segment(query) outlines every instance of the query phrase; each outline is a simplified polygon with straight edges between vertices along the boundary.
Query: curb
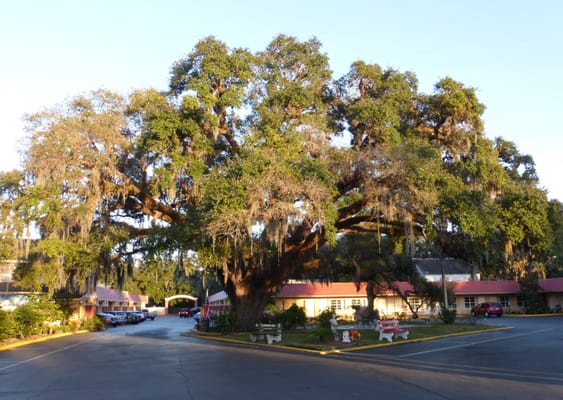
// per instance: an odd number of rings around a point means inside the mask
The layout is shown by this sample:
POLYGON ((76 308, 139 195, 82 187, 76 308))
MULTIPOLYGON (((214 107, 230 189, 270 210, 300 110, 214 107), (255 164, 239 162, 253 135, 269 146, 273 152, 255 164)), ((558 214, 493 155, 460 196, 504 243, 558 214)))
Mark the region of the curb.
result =
POLYGON ((360 346, 354 348, 346 349, 339 352, 351 352, 353 351, 370 349, 374 348, 391 346, 409 343, 414 343, 427 341, 440 339, 450 337, 462 336, 487 332, 492 332, 511 329, 515 328, 512 326, 505 326, 491 329, 487 329, 464 332, 435 336, 426 337, 424 338, 410 339, 394 342, 389 342, 377 344, 370 345, 360 346))
POLYGON ((279 349, 305 353, 310 353, 322 355, 326 355, 373 349, 376 348, 393 346, 410 343, 414 343, 440 339, 450 337, 461 336, 487 332, 491 332, 512 329, 515 327, 511 326, 506 326, 490 329, 482 329, 468 332, 464 332, 421 338, 404 340, 393 342, 386 342, 360 346, 352 348, 339 349, 335 348, 326 350, 317 350, 283 345, 248 342, 234 339, 224 338, 200 332, 194 329, 193 333, 189 332, 181 335, 183 336, 199 338, 205 340, 215 341, 241 345, 275 349, 279 349))
POLYGON ((39 337, 31 339, 25 339, 16 341, 9 343, 4 344, 0 343, 0 352, 7 350, 24 346, 35 343, 38 343, 67 336, 90 332, 87 330, 80 330, 75 332, 68 332, 39 337))
POLYGON ((503 316, 509 317, 524 318, 546 317, 563 317, 563 313, 547 313, 543 314, 504 314, 503 316))
POLYGON ((250 346, 266 348, 272 349, 272 348, 311 353, 317 354, 322 350, 318 350, 302 348, 277 344, 271 344, 252 342, 248 342, 235 339, 225 338, 200 332, 195 329, 189 332, 182 334, 182 336, 189 337, 199 338, 200 339, 228 343, 232 344, 250 346))

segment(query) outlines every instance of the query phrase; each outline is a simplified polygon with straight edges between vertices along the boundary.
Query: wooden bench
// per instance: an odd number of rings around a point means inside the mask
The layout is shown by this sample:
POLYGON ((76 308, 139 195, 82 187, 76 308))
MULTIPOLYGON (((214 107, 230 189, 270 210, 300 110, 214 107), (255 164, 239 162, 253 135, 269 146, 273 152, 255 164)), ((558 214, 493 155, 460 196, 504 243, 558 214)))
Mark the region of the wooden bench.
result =
POLYGON ((376 326, 375 330, 379 332, 379 341, 385 339, 389 342, 392 342, 393 338, 399 338, 408 339, 409 329, 401 327, 399 323, 395 318, 391 320, 378 320, 376 326))
POLYGON ((282 342, 282 329, 280 324, 273 324, 257 323, 256 326, 256 330, 250 334, 250 340, 253 342, 258 342, 262 341, 268 344, 272 344, 276 342, 282 342))

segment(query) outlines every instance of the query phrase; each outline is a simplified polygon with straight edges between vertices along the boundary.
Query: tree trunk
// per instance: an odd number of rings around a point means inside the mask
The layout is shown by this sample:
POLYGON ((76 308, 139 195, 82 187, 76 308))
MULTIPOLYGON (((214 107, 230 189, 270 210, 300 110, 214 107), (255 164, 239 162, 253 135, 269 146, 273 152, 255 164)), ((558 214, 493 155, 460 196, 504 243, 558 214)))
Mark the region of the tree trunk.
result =
POLYGON ((242 331, 250 331, 254 329, 255 325, 259 321, 264 309, 268 303, 269 299, 269 296, 265 295, 262 290, 254 290, 250 289, 246 295, 238 296, 235 297, 234 311, 236 312, 238 329, 242 331), (237 312, 237 310, 241 310, 241 312, 237 312))
POLYGON ((260 319, 265 308, 271 300, 273 296, 277 294, 284 283, 295 274, 295 272, 304 268, 304 264, 319 247, 319 239, 323 237, 323 229, 312 231, 301 230, 293 233, 292 237, 285 242, 282 254, 271 254, 253 257, 241 252, 218 272, 219 281, 223 283, 223 287, 230 300, 237 319, 237 329, 245 331, 252 330, 260 319))
POLYGON ((367 309, 371 312, 373 312, 374 306, 375 295, 374 294, 374 287, 373 282, 369 281, 368 280, 366 288, 367 300, 367 309))
POLYGON ((243 331, 250 331, 254 329, 255 325, 259 321, 266 306, 271 301, 272 295, 276 294, 279 290, 283 281, 280 277, 280 274, 265 273, 259 269, 246 266, 246 268, 239 268, 234 271, 222 271, 228 275, 221 280, 225 283, 224 288, 230 299, 232 306, 232 310, 235 312, 237 321, 237 329, 243 331))
POLYGON ((367 314, 366 316, 370 321, 380 319, 379 310, 374 310, 374 305, 376 297, 376 293, 375 289, 376 289, 374 282, 370 280, 371 281, 367 281, 366 291, 367 299, 367 314))

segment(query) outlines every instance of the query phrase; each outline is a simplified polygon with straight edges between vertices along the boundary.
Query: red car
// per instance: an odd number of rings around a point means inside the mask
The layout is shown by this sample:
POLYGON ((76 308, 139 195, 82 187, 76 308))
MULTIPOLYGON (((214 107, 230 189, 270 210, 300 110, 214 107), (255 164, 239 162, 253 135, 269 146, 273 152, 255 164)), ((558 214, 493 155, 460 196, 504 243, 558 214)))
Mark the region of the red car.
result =
POLYGON ((186 318, 190 317, 190 313, 189 309, 185 308, 183 308, 179 310, 178 315, 181 318, 186 318))
POLYGON ((494 302, 489 303, 481 303, 477 305, 471 309, 471 315, 476 316, 483 315, 485 318, 491 315, 495 315, 500 318, 503 314, 503 308, 501 304, 494 302))

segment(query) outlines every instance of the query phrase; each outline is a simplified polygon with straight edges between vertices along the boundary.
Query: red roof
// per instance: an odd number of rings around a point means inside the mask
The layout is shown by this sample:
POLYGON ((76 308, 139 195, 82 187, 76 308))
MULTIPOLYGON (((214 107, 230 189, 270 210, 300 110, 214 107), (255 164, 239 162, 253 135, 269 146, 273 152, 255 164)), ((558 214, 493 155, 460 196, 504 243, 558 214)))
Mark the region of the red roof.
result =
POLYGON ((552 293, 563 292, 563 276, 562 278, 540 279, 538 283, 541 288, 542 288, 544 292, 548 293, 552 293))
MULTIPOLYGON (((314 283, 309 282, 305 283, 289 283, 282 287, 278 294, 273 297, 288 298, 301 298, 305 297, 310 298, 337 297, 356 297, 365 295, 366 291, 366 284, 362 283, 358 291, 355 283, 351 282, 335 282, 326 284, 316 282, 314 283)), ((407 282, 395 282, 395 284, 403 293, 408 290, 413 290, 413 287, 407 282)), ((388 290, 381 294, 392 294, 392 292, 388 290)))
POLYGON ((148 300, 148 296, 130 293, 126 291, 121 291, 113 289, 102 287, 104 286, 96 286, 96 295, 98 300, 107 301, 129 301, 141 303, 146 303, 148 300))
POLYGON ((446 283, 446 286, 453 287, 453 291, 457 295, 486 294, 514 294, 520 292, 520 287, 517 281, 508 280, 494 281, 485 280, 487 281, 451 281, 446 283))
MULTIPOLYGON (((356 297, 365 295, 366 284, 362 283, 358 291, 354 282, 336 282, 325 284, 316 282, 310 283, 289 283, 282 287, 278 294, 273 297, 284 298, 314 298, 337 297, 356 297)), ((452 287, 456 295, 517 294, 520 292, 520 286, 518 282, 513 280, 498 280, 493 281, 449 281, 446 285, 452 287)), ((545 293, 559 293, 563 292, 563 278, 553 278, 549 279, 540 279, 538 283, 545 293)), ((394 284, 400 289, 402 293, 413 289, 412 285, 407 282, 395 282, 394 284)), ((386 291, 383 294, 391 295, 392 291, 386 291)))

